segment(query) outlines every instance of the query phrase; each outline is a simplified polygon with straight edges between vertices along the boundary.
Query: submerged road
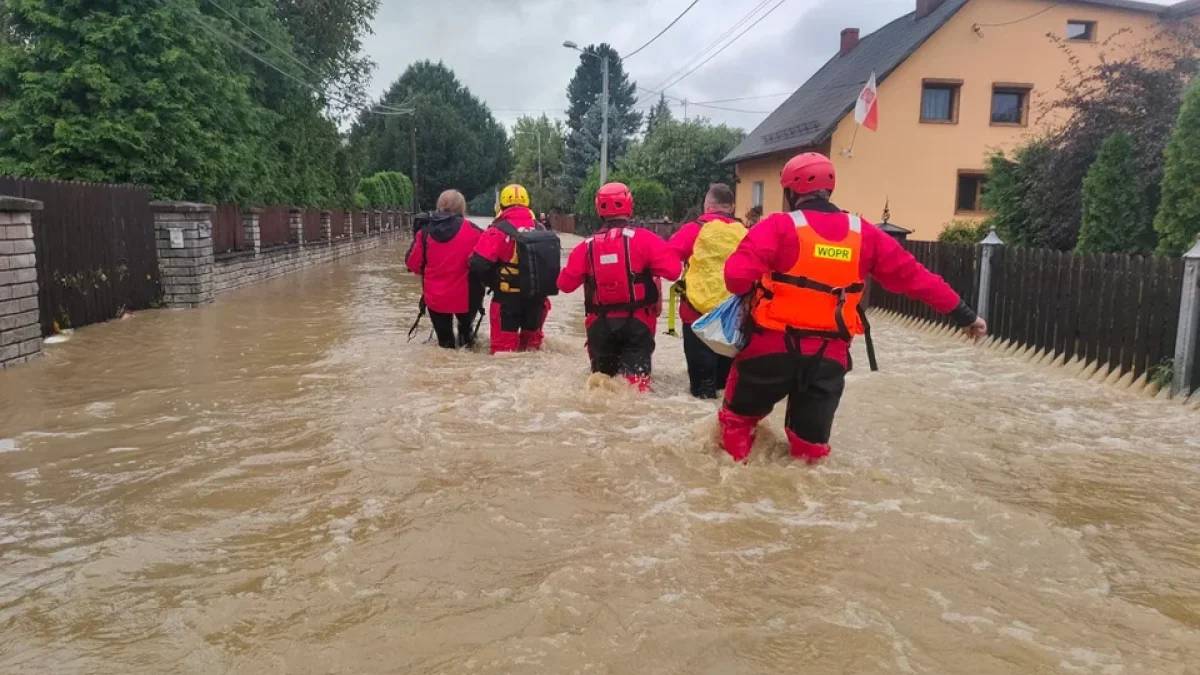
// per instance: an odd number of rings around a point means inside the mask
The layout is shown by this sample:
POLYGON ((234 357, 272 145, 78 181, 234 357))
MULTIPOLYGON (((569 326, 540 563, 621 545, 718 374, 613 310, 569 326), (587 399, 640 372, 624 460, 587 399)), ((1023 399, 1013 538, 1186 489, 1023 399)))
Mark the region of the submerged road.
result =
POLYGON ((777 414, 747 467, 721 457, 713 440, 715 403, 689 399, 680 341, 660 338, 654 395, 587 388, 580 297, 555 298, 546 352, 495 358, 404 341, 420 291, 399 261, 404 249, 392 246, 232 293, 201 310, 151 312, 81 330, 36 365, 0 372, 0 673, 494 674, 941 673, 1196 674, 1200 627, 1200 423, 1195 412, 1074 378, 956 340, 877 321, 882 373, 853 372, 828 463, 814 469, 790 463, 777 414))

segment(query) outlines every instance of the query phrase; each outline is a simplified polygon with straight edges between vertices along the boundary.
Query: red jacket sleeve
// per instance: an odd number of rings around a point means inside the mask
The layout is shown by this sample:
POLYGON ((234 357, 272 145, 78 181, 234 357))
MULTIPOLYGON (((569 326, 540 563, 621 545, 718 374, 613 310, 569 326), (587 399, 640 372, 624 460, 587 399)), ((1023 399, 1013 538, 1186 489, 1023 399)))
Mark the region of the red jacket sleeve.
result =
POLYGON ((962 302, 960 296, 938 275, 928 270, 894 239, 874 226, 864 222, 863 234, 864 264, 868 266, 867 272, 873 277, 888 291, 905 295, 909 298, 923 302, 940 313, 949 314, 962 302))
POLYGON ((645 230, 638 230, 636 236, 641 237, 646 242, 650 271, 653 276, 673 281, 678 279, 682 272, 683 262, 674 249, 657 235, 645 230))
POLYGON ((474 253, 487 260, 493 263, 498 263, 510 256, 505 256, 505 250, 508 243, 506 235, 498 229, 494 227, 488 227, 486 231, 482 233, 474 249, 474 253))
POLYGON ((425 237, 418 234, 410 250, 406 260, 406 266, 409 271, 414 274, 421 274, 421 268, 423 267, 425 255, 425 237))
POLYGON ((701 230, 701 225, 697 223, 689 223, 684 226, 672 236, 668 243, 669 248, 676 254, 680 261, 686 261, 691 258, 694 252, 694 247, 701 230))
POLYGON ((737 295, 743 295, 750 292, 756 283, 768 272, 786 270, 792 266, 799 254, 799 243, 795 233, 795 225, 788 214, 775 214, 764 219, 751 228, 736 250, 726 262, 724 272, 727 291, 737 295))
POLYGON ((569 255, 567 263, 560 273, 557 283, 559 290, 564 293, 571 293, 578 289, 584 282, 587 271, 587 242, 578 245, 569 255))

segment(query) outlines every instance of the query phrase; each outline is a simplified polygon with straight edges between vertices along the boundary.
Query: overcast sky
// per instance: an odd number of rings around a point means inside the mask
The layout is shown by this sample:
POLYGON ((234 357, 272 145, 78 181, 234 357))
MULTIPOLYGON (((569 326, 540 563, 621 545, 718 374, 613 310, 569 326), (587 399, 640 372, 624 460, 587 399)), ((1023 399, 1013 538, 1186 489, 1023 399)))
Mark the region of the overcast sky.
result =
MULTIPOLYGON (((578 55, 561 46, 565 39, 581 44, 609 42, 624 56, 647 41, 685 9, 692 0, 384 0, 365 44, 366 51, 378 64, 370 92, 377 97, 412 62, 420 59, 443 60, 473 93, 486 101, 500 121, 510 127, 521 114, 546 114, 565 119, 566 87, 578 63, 578 55)), ((914 0, 708 0, 699 0, 695 7, 655 43, 626 62, 625 67, 637 85, 654 90, 761 3, 751 22, 782 1, 776 10, 703 67, 667 90, 667 94, 697 102, 791 93, 837 51, 842 28, 858 27, 864 35, 913 9, 914 0)), ((735 112, 691 106, 689 112, 750 130, 786 97, 769 97, 712 104, 751 112, 735 112)), ((658 96, 641 90, 640 106, 649 107, 658 96)), ((675 102, 672 109, 681 116, 684 108, 675 102)), ((730 35, 738 35, 749 22, 730 35)))

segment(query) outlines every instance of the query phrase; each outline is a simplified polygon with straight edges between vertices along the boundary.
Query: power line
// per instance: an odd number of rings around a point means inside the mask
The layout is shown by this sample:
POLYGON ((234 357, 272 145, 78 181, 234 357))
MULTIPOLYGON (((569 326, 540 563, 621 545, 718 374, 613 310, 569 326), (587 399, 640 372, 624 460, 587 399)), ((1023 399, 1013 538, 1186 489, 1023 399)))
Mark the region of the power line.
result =
POLYGON ((699 52, 679 68, 674 71, 663 80, 657 88, 661 90, 666 88, 662 85, 667 83, 679 73, 686 69, 714 48, 746 22, 756 13, 770 2, 770 0, 762 0, 759 4, 753 8, 737 22, 711 43, 699 52))
MULTIPOLYGON (((320 80, 324 80, 326 76, 297 57, 291 49, 283 47, 272 41, 239 18, 216 0, 204 0, 218 9, 232 20, 281 54, 286 58, 315 76, 320 80)), ((386 110, 407 114, 404 110, 377 102, 374 106, 386 110)))
POLYGON ((674 86, 711 61, 748 32, 765 19, 786 2, 788 0, 779 0, 777 3, 740 33, 729 41, 716 52, 684 74, 673 81, 662 89, 666 89, 674 86))
MULTIPOLYGON (((238 49, 259 62, 316 94, 326 96, 335 102, 354 108, 357 104, 326 91, 281 68, 277 65, 267 60, 248 47, 226 35, 209 24, 200 13, 173 0, 165 0, 166 3, 173 6, 193 20, 199 27, 217 38, 238 49)), ((383 107, 391 112, 381 112, 367 109, 371 113, 381 115, 404 115, 413 113, 412 108, 406 109, 383 107)), ((373 104, 369 107, 375 107, 380 104, 373 104)))
POLYGON ((623 61, 634 56, 653 43, 664 34, 689 12, 700 0, 693 0, 681 13, 656 35, 647 42, 630 53, 624 56, 621 60, 623 61))
POLYGON ((696 105, 700 105, 720 103, 725 103, 749 100, 753 100, 789 96, 795 92, 780 92, 782 93, 769 94, 712 100, 693 103, 696 105))

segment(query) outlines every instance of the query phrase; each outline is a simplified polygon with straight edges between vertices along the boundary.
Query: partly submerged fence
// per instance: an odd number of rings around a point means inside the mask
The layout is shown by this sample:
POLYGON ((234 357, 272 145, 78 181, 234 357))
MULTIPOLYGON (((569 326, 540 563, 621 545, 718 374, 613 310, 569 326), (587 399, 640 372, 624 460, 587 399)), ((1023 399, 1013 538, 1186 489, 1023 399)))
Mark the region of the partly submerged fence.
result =
MULTIPOLYGON (((989 332, 999 341, 1036 350, 1064 362, 1078 361, 1132 378, 1151 378, 1187 394, 1200 383, 1200 359, 1195 358, 1194 347, 1200 340, 1183 294, 1195 281, 1185 282, 1185 263, 1200 269, 1200 248, 1191 260, 1105 254, 1080 254, 1038 249, 1009 249, 995 238, 990 245, 978 246, 932 242, 905 242, 905 247, 926 267, 939 274, 968 302, 976 304, 989 323, 989 332), (1181 332, 1187 339, 1179 344, 1181 332)), ((870 292, 871 307, 934 322, 948 321, 924 304, 886 291, 875 283, 870 292)))
POLYGON ((0 194, 41 201, 45 207, 33 214, 40 321, 43 334, 51 334, 56 323, 61 328, 78 327, 113 319, 124 311, 148 308, 157 303, 162 296, 156 247, 154 218, 147 188, 127 185, 109 185, 20 178, 0 177, 0 194))

